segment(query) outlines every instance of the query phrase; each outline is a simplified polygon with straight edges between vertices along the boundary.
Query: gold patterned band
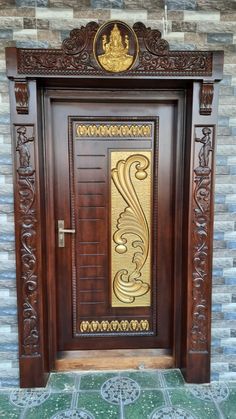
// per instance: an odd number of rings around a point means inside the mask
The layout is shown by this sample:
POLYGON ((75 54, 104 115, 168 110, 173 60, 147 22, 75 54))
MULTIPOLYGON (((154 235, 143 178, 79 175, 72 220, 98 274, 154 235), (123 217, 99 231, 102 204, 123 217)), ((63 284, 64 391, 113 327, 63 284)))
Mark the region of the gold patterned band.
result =
POLYGON ((109 124, 76 124, 76 133, 77 137, 81 138, 86 137, 117 137, 128 138, 132 137, 139 138, 150 138, 152 134, 152 124, 132 124, 128 123, 124 124, 109 124))
POLYGON ((139 320, 141 321, 135 320, 123 320, 119 321, 117 320, 110 321, 104 320, 100 322, 98 321, 82 321, 80 324, 80 332, 85 333, 91 333, 98 332, 103 333, 110 332, 130 332, 149 331, 150 329, 149 321, 145 319, 139 320))

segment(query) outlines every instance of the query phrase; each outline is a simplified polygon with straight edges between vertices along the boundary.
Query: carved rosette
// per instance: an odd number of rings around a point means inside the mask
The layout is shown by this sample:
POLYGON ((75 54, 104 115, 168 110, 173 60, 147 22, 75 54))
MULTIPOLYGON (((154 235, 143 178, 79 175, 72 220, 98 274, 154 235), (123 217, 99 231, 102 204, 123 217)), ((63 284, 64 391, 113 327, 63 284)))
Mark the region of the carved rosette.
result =
MULTIPOLYGON (((64 40, 61 49, 43 49, 39 50, 29 49, 19 49, 18 54, 17 65, 19 74, 32 75, 86 75, 90 77, 97 76, 114 76, 112 68, 108 71, 105 66, 100 66, 97 59, 96 46, 94 42, 101 28, 96 22, 90 22, 84 27, 72 30, 68 39, 64 40)), ((134 65, 126 66, 127 76, 132 77, 145 75, 158 76, 212 76, 212 52, 204 51, 170 51, 168 42, 161 38, 161 33, 155 29, 147 28, 144 24, 139 22, 134 24, 133 29, 129 28, 125 23, 118 21, 113 21, 108 24, 115 26, 116 22, 121 28, 125 25, 130 31, 137 38, 138 44, 136 49, 130 44, 129 52, 126 53, 127 62, 130 54, 135 57, 137 52, 137 59, 135 58, 134 65)), ((103 39, 104 47, 109 47, 109 43, 103 39)), ((98 37, 99 46, 102 40, 98 37)), ((118 75, 121 70, 116 68, 118 75)), ((123 37, 123 42, 129 42, 123 37)), ((131 34, 129 38, 131 41, 131 34)))
POLYGON ((17 211, 19 215, 19 239, 21 256, 20 263, 20 281, 22 300, 22 313, 21 317, 22 325, 22 336, 21 353, 24 357, 39 355, 39 330, 38 307, 38 289, 36 241, 37 235, 37 223, 36 198, 35 185, 36 181, 35 177, 34 158, 34 130, 33 126, 17 125, 15 129, 17 160, 17 180, 18 190, 17 211))
POLYGON ((212 195, 212 157, 214 134, 214 127, 202 126, 204 127, 195 127, 195 143, 194 166, 193 206, 192 211, 193 222, 192 241, 192 321, 190 341, 190 350, 194 352, 208 351, 208 329, 210 312, 210 308, 208 307, 210 283, 211 279, 210 254, 210 227, 212 195))
POLYGON ((214 91, 214 83, 209 83, 203 82, 201 86, 200 97, 200 114, 203 115, 211 115, 212 111, 212 106, 214 91))

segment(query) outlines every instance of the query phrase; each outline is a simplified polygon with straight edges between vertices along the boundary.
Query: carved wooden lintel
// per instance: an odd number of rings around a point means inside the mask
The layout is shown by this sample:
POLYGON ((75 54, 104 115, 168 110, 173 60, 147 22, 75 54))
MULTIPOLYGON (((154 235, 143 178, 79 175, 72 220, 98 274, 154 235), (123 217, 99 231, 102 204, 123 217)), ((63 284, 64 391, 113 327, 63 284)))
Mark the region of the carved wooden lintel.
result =
POLYGON ((200 98, 200 114, 203 115, 211 115, 212 110, 212 106, 214 91, 214 83, 212 82, 205 82, 203 81, 201 85, 200 98))
POLYGON ((34 156, 34 127, 31 125, 15 125, 16 151, 18 153, 17 164, 17 186, 18 198, 17 202, 18 206, 19 238, 21 256, 20 263, 20 277, 22 305, 20 309, 22 313, 21 318, 22 325, 21 332, 21 355, 25 357, 39 355, 39 328, 38 305, 38 265, 36 245, 37 233, 37 215, 36 202, 34 156))
POLYGON ((18 114, 28 114, 29 112, 29 94, 28 85, 27 81, 15 81, 15 92, 16 106, 16 110, 18 114))
POLYGON ((193 188, 193 202, 192 217, 193 221, 192 242, 192 321, 190 343, 190 350, 193 352, 203 352, 208 350, 209 340, 209 316, 211 315, 209 307, 209 298, 211 275, 210 263, 211 251, 210 247, 211 245, 210 229, 211 215, 212 189, 212 156, 214 136, 214 126, 197 126, 195 129, 195 142, 194 165, 193 188))
MULTIPOLYGON (((61 49, 18 49, 17 60, 18 74, 33 75, 46 75, 50 76, 57 75, 99 76, 114 76, 114 73, 107 71, 99 65, 95 52, 96 48, 94 45, 95 36, 100 26, 95 22, 90 22, 84 27, 72 30, 68 39, 64 40, 61 49)), ((139 22, 134 24, 133 31, 138 42, 138 55, 134 65, 125 71, 129 77, 148 75, 153 76, 173 76, 178 77, 185 76, 189 77, 196 76, 201 76, 206 77, 212 75, 212 64, 213 56, 212 52, 204 51, 170 51, 168 42, 161 38, 161 33, 155 29, 148 28, 142 23, 139 22)), ((122 28, 125 24, 119 21, 114 21, 122 28)), ((122 74, 119 71, 116 75, 122 74)))

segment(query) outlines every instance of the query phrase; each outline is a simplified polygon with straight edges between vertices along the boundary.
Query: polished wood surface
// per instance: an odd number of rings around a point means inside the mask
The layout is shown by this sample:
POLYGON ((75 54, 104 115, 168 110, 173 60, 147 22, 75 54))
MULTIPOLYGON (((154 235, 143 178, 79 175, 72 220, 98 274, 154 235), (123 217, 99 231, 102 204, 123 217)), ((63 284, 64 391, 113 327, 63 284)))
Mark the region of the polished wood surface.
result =
POLYGON ((174 360, 172 356, 162 351, 155 349, 143 349, 129 350, 125 349, 121 350, 116 350, 105 350, 101 351, 97 350, 87 351, 77 351, 63 352, 59 353, 55 366, 55 371, 69 371, 74 369, 87 371, 90 370, 106 370, 139 369, 155 369, 174 368, 174 360))
MULTIPOLYGON (((150 30, 141 23, 135 24, 133 28, 139 42, 140 52, 133 68, 124 72, 113 74, 102 69, 95 63, 91 47, 98 25, 90 22, 85 29, 74 30, 59 50, 24 49, 6 48, 7 72, 10 86, 12 141, 15 160, 14 183, 16 235, 17 294, 18 304, 20 379, 22 387, 36 387, 45 385, 49 371, 55 369, 58 345, 58 312, 63 313, 64 301, 58 309, 57 302, 56 246, 57 242, 55 218, 54 139, 51 123, 52 101, 73 103, 78 102, 78 92, 85 94, 80 103, 99 101, 101 90, 106 91, 106 102, 117 101, 117 97, 125 97, 124 91, 132 90, 133 102, 149 103, 153 91, 162 100, 175 102, 174 120, 176 147, 172 155, 172 164, 166 166, 174 168, 172 191, 172 206, 171 213, 174 218, 174 226, 164 222, 157 233, 157 253, 163 261, 167 254, 172 254, 172 262, 169 268, 162 268, 161 276, 166 275, 171 266, 173 277, 172 288, 168 291, 172 296, 166 300, 160 296, 166 291, 157 292, 157 306, 161 312, 171 305, 168 320, 171 332, 170 340, 175 366, 181 368, 188 382, 208 382, 210 377, 212 241, 214 176, 214 159, 217 118, 218 82, 222 78, 223 60, 223 51, 169 51, 168 44, 156 30, 150 30), (199 182, 204 184, 205 206, 200 202, 198 191, 199 182), (199 247, 199 237, 204 238, 204 255, 199 247), (204 136, 205 129, 211 130, 210 143, 204 136), (176 90, 183 92, 184 101, 176 97, 176 90), (198 265, 199 257, 203 262, 199 272, 198 265), (200 225, 195 219, 201 212, 200 225), (175 241, 169 247, 171 236, 175 241), (81 39, 81 30, 86 36, 81 39), (84 62, 81 57, 89 57, 84 62), (77 36, 82 41, 77 43, 77 36)), ((163 177, 157 182, 165 186, 165 171, 161 171, 163 177)), ((65 288, 65 305, 68 301, 68 290, 65 288)), ((65 202, 71 195, 65 190, 65 202)), ((68 166, 62 176, 68 176, 68 166)), ((164 143, 160 154, 165 155, 164 143)), ((65 162, 60 155, 62 169, 65 162)), ((157 325, 161 325, 161 320, 157 318, 157 325)), ((170 196, 167 190, 166 197, 170 196)))
MULTIPOLYGON (((139 102, 126 103, 132 99, 132 93, 127 91, 123 97, 116 96, 119 103, 104 104, 95 97, 96 105, 84 102, 82 107, 79 102, 69 105, 62 101, 54 101, 52 107, 52 122, 46 122, 53 127, 54 154, 55 170, 54 174, 55 184, 55 225, 57 219, 64 219, 67 228, 74 228, 78 233, 74 236, 68 235, 65 239, 65 248, 58 248, 56 252, 57 258, 56 262, 57 270, 56 276, 58 332, 58 350, 104 348, 130 348, 149 347, 172 348, 173 273, 174 269, 172 252, 174 240, 173 234, 175 223, 173 200, 175 192, 175 166, 173 160, 176 153, 175 120, 176 102, 164 101, 154 104, 145 104, 145 98, 139 97, 139 102), (109 150, 153 150, 153 172, 152 247, 152 262, 151 307, 111 307, 110 250, 110 187, 109 150), (72 134, 74 124, 80 121, 89 121, 95 125, 96 120, 111 121, 121 121, 123 114, 130 121, 154 121, 154 136, 152 141, 133 139, 99 139, 95 141, 87 138, 76 140, 72 134), (140 323, 144 320, 149 320, 150 330, 141 332, 116 331, 108 333, 81 333, 80 327, 81 321, 95 322, 110 321, 131 321, 136 320, 140 323), (67 137, 68 123, 72 130, 67 137)), ((106 98, 109 92, 100 92, 100 97, 106 98)))

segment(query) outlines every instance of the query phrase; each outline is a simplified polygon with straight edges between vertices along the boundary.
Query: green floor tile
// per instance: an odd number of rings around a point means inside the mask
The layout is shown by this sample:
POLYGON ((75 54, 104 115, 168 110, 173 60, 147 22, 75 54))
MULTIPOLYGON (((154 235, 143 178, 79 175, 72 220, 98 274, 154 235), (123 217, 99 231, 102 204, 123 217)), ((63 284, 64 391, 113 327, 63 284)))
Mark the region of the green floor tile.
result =
POLYGON ((2 393, 0 393, 0 418, 5 419, 12 419, 19 418, 22 411, 24 411, 24 408, 22 408, 15 406, 12 403, 11 404, 9 399, 10 393, 6 394, 2 393))
POLYGON ((27 409, 24 419, 48 419, 56 413, 70 408, 71 405, 72 395, 71 393, 62 393, 64 394, 56 393, 52 393, 49 398, 49 399, 44 402, 43 404, 27 409))
POLYGON ((164 405, 164 400, 163 396, 162 391, 158 390, 142 390, 140 394, 140 397, 133 403, 123 407, 123 410, 125 419, 148 419, 150 414, 152 413, 155 408, 158 408, 164 405))
POLYGON ((48 384, 48 388, 51 388, 52 391, 64 391, 69 391, 71 392, 75 390, 75 379, 77 375, 73 373, 52 373, 49 380, 48 384))
POLYGON ((104 400, 102 398, 100 394, 100 392, 95 391, 91 392, 87 391, 89 392, 83 392, 79 393, 78 402, 77 408, 85 409, 85 410, 92 413, 96 419, 119 419, 120 417, 120 407, 117 405, 113 405, 108 403, 104 400))
POLYGON ((142 389, 154 389, 160 387, 160 383, 159 379, 158 374, 156 371, 152 371, 148 372, 144 371, 139 371, 135 372, 122 372, 121 375, 122 376, 128 377, 133 380, 137 382, 141 388, 142 389))
POLYGON ((221 411, 227 419, 236 419, 236 383, 233 385, 228 386, 229 392, 228 398, 218 403, 219 407, 221 411))
POLYGON ((165 380, 162 380, 164 385, 167 387, 176 387, 183 386, 185 383, 184 379, 180 371, 178 370, 173 370, 163 371, 163 369, 160 373, 164 379, 165 380))
POLYGON ((100 390, 103 383, 110 378, 117 376, 119 374, 113 373, 94 373, 92 374, 86 374, 81 376, 80 385, 80 390, 100 390))
POLYGON ((197 419, 221 419, 218 411, 213 401, 206 401, 199 398, 193 395, 188 388, 181 388, 177 389, 172 389, 166 390, 170 398, 171 405, 185 409, 193 415, 197 419))

